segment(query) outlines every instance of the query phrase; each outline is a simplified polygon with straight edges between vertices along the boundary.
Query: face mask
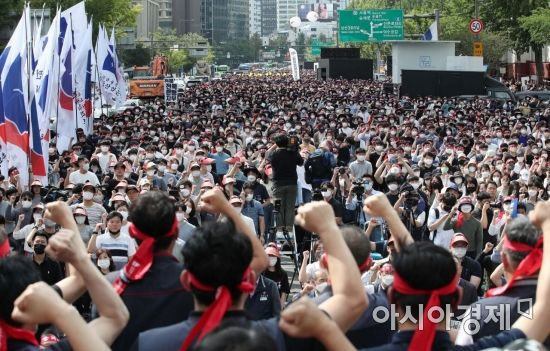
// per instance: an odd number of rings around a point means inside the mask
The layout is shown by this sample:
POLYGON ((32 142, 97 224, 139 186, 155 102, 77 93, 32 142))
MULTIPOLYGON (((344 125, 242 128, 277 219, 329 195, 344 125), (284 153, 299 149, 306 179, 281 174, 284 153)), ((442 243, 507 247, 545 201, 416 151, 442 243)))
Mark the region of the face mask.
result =
POLYGON ((433 160, 431 159, 424 159, 424 164, 429 167, 430 166, 433 164, 433 160))
POLYGON ((470 213, 472 210, 472 206, 470 205, 464 205, 460 207, 460 212, 465 213, 470 213))
POLYGON ((416 190, 419 188, 420 184, 416 182, 412 183, 409 184, 416 190))
POLYGON ((256 180, 256 176, 254 175, 249 175, 247 178, 247 180, 251 182, 255 182, 256 180))
POLYGON ((137 155, 133 154, 131 154, 130 156, 129 154, 129 159, 133 162, 137 159, 137 155))
POLYGON ((128 217, 128 212, 126 211, 119 211, 119 212, 122 216, 123 217, 123 221, 126 221, 128 217))
POLYGON ((500 177, 493 177, 492 180, 496 183, 498 184, 500 181, 500 177))
POLYGON ((388 187, 390 191, 394 191, 397 190, 398 186, 397 184, 393 183, 391 184, 389 184, 388 187))
POLYGON ((462 247, 460 248, 454 248, 454 247, 450 249, 452 253, 456 258, 461 259, 466 256, 467 248, 462 247))
POLYGON ((153 176, 155 174, 155 170, 148 170, 147 172, 147 176, 153 176))
POLYGON ((220 146, 216 147, 216 151, 219 153, 221 153, 223 151, 223 147, 218 147, 220 146))
POLYGON ((383 276, 381 280, 382 280, 382 284, 387 287, 392 285, 393 283, 394 278, 393 275, 391 275, 387 274, 383 276))
POLYGON ((42 214, 38 213, 34 213, 33 216, 34 221, 37 222, 42 218, 42 214))
POLYGON ((475 173, 476 169, 476 167, 469 167, 468 169, 470 173, 475 173))
POLYGON ((365 182, 364 181, 364 186, 366 191, 370 191, 372 189, 373 185, 373 183, 369 181, 365 182))
POLYGON ((172 165, 171 163, 170 169, 174 171, 176 171, 178 168, 178 164, 174 163, 172 165))
POLYGON ((94 193, 86 191, 87 192, 83 192, 82 195, 84 200, 92 200, 94 197, 94 193))
POLYGON ((44 253, 45 251, 46 245, 42 244, 35 244, 33 247, 35 254, 40 255, 44 253))
POLYGON ((88 163, 84 163, 82 168, 84 171, 88 171, 90 166, 89 165, 88 163))
POLYGON ((366 158, 366 156, 364 155, 357 155, 357 160, 360 161, 364 161, 366 158))
POLYGON ((102 269, 108 269, 110 265, 110 259, 106 258, 108 259, 98 259, 97 262, 98 267, 102 269))
POLYGON ((332 193, 331 190, 329 190, 325 191, 321 192, 321 193, 324 198, 328 198, 330 197, 332 193))
POLYGON ((200 171, 192 171, 192 175, 193 177, 197 177, 200 176, 200 171))
POLYGON ((21 204, 23 208, 27 209, 31 207, 32 205, 32 201, 22 201, 21 204))
POLYGON ((378 153, 379 152, 383 150, 383 146, 377 145, 376 147, 375 145, 375 149, 378 153))
POLYGON ((247 194, 246 197, 246 201, 250 202, 251 201, 253 200, 253 196, 255 195, 252 194, 247 194))
POLYGON ((274 267, 276 265, 277 261, 277 257, 271 257, 270 255, 269 260, 269 265, 270 267, 274 267))
POLYGON ((490 176, 490 172, 486 171, 482 171, 484 172, 481 172, 482 178, 488 178, 490 176))
POLYGON ((462 178, 455 178, 454 182, 456 183, 454 184, 461 185, 463 181, 462 178))
POLYGON ((159 172, 165 172, 166 170, 166 166, 161 165, 160 167, 159 165, 159 172))
POLYGON ((448 167, 442 167, 441 170, 442 174, 447 174, 449 169, 448 167))
POLYGON ((317 284, 315 288, 318 294, 321 294, 326 288, 328 284, 329 283, 325 282, 323 283, 317 284))
POLYGON ((185 188, 180 191, 182 196, 184 197, 188 197, 190 194, 190 190, 186 188, 185 188))
POLYGON ((77 224, 84 224, 86 219, 86 217, 82 216, 75 216, 75 220, 77 224))
POLYGON ((400 172, 400 168, 396 167, 392 167, 389 172, 391 174, 399 174, 400 172))
POLYGON ((538 193, 537 190, 533 190, 529 189, 528 192, 529 196, 532 197, 536 197, 537 193, 538 193))

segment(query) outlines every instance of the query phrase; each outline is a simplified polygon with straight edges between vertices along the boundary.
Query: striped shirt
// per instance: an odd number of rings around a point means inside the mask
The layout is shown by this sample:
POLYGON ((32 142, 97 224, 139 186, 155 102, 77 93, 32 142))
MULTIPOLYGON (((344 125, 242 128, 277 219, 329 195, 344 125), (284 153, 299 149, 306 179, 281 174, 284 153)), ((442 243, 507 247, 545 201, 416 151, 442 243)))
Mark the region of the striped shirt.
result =
POLYGON ((133 256, 136 251, 136 244, 134 240, 128 235, 121 233, 116 239, 109 234, 103 234, 99 235, 96 239, 96 249, 102 249, 109 250, 111 254, 117 270, 121 269, 128 261, 129 257, 133 256))

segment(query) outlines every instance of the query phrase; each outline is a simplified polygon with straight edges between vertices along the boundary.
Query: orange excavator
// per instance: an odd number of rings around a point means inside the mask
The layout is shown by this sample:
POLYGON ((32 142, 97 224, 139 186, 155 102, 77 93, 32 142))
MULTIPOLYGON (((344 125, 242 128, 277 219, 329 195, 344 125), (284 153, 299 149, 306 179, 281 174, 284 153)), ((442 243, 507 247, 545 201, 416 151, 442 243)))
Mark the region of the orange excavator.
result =
POLYGON ((168 61, 165 55, 156 55, 151 63, 150 67, 148 66, 134 66, 132 71, 130 71, 130 98, 139 98, 143 99, 159 97, 164 97, 164 77, 168 72, 168 61))

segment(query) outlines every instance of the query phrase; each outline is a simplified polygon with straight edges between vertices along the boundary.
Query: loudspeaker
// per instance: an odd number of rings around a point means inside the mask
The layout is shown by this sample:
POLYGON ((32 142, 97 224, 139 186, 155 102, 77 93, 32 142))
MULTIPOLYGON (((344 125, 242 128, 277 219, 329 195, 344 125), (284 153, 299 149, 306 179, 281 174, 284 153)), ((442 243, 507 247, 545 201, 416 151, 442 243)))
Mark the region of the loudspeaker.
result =
POLYGON ((354 59, 360 59, 360 48, 339 48, 321 47, 321 59, 345 58, 354 59))
POLYGON ((319 67, 317 71, 317 76, 319 80, 334 79, 346 79, 350 80, 354 79, 371 80, 373 79, 373 60, 361 59, 321 59, 319 62, 319 67))

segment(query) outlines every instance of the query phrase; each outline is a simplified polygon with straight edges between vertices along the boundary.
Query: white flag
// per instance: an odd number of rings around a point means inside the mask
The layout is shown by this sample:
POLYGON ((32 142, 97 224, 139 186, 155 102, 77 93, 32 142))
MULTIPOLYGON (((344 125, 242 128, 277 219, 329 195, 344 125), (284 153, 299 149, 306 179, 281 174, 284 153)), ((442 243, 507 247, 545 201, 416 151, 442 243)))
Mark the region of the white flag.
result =
POLYGON ((300 75, 299 66, 298 55, 295 49, 291 48, 289 48, 290 59, 291 63, 291 69, 294 82, 295 81, 300 80, 300 75))

